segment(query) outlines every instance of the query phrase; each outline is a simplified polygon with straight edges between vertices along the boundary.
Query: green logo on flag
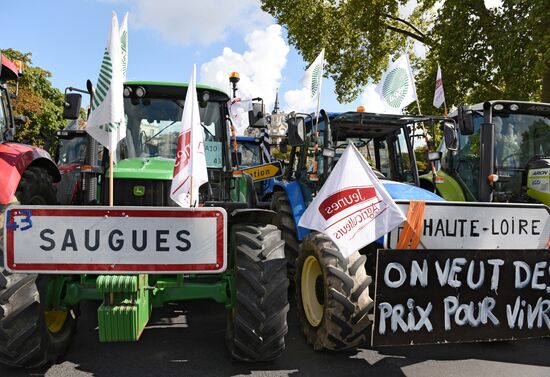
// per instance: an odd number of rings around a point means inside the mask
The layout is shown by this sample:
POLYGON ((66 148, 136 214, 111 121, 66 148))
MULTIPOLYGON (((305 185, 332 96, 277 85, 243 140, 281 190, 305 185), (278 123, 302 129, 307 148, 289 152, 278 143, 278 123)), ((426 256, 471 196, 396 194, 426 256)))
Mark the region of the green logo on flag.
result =
POLYGON ((311 88, 312 97, 316 95, 318 91, 321 77, 320 78, 321 70, 321 65, 319 64, 314 67, 313 73, 312 71, 311 88))
POLYGON ((407 94, 409 89, 409 85, 408 76, 406 70, 402 68, 394 68, 386 77, 383 86, 382 90, 382 94, 385 99, 390 106, 396 108, 402 108, 401 104, 407 94))
MULTIPOLYGON (((91 107, 91 111, 94 111, 104 100, 111 86, 113 69, 109 52, 106 48, 105 51, 101 66, 98 80, 97 85, 91 107)), ((112 132, 116 130, 121 126, 120 121, 115 123, 111 123, 99 125, 99 128, 107 132, 112 132)))
POLYGON ((128 38, 128 34, 126 30, 122 33, 121 38, 121 43, 122 61, 122 65, 123 75, 126 76, 127 68, 127 56, 128 38))

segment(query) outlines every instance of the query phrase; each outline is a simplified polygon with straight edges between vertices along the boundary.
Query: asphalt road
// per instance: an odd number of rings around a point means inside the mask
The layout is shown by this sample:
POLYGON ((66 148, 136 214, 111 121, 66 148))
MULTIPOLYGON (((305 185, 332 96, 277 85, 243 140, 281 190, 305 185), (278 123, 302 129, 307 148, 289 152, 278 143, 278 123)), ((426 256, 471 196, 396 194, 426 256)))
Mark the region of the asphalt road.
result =
POLYGON ((281 358, 271 363, 248 364, 232 362, 226 352, 224 343, 225 313, 223 306, 209 301, 177 303, 156 313, 138 343, 99 343, 96 327, 95 306, 90 303, 83 305, 83 313, 78 325, 78 331, 68 352, 57 364, 48 368, 29 370, 10 369, 0 367, 0 377, 23 376, 104 376, 108 377, 131 376, 255 376, 408 376, 412 377, 447 376, 500 376, 550 376, 549 340, 543 339, 496 343, 453 344, 370 349, 366 346, 355 351, 341 353, 315 352, 307 345, 301 334, 293 307, 289 314, 289 333, 286 340, 287 348, 281 358))

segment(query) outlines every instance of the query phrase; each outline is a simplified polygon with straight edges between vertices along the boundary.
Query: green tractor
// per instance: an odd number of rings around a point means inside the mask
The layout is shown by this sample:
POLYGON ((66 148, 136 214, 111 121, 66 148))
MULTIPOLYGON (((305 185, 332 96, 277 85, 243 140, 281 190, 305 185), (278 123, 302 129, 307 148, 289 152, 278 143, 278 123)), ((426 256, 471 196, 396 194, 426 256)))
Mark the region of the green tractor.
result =
POLYGON ((451 115, 457 122, 457 128, 445 127, 445 137, 440 149, 442 157, 440 168, 435 176, 428 174, 421 177, 423 187, 440 195, 448 200, 459 201, 534 203, 550 204, 550 104, 518 101, 495 100, 470 106, 463 106, 451 115))
MULTIPOLYGON (((78 157, 80 178, 78 182, 79 195, 70 197, 70 201, 78 200, 79 206, 11 206, 6 211, 6 258, 0 270, 0 302, 0 363, 11 366, 34 367, 52 363, 67 349, 77 324, 80 302, 92 299, 101 303, 97 311, 100 342, 139 340, 153 309, 168 303, 186 300, 211 299, 225 306, 227 313, 226 342, 231 358, 251 362, 272 360, 280 356, 285 346, 288 280, 281 232, 272 223, 275 212, 258 208, 253 179, 233 166, 227 103, 230 97, 222 91, 208 86, 197 86, 209 181, 200 188, 200 207, 187 209, 179 208, 169 196, 182 114, 188 84, 151 82, 127 82, 124 86, 124 102, 128 133, 118 146, 113 174, 114 207, 105 207, 109 189, 107 155, 88 135, 83 165, 78 157), (39 258, 45 254, 49 255, 47 262, 39 258)), ((65 116, 75 119, 79 114, 81 97, 78 93, 67 93, 65 103, 65 116)), ((75 179, 68 179, 69 184, 74 188, 75 179)), ((88 91, 92 96, 93 90, 89 83, 88 91)))

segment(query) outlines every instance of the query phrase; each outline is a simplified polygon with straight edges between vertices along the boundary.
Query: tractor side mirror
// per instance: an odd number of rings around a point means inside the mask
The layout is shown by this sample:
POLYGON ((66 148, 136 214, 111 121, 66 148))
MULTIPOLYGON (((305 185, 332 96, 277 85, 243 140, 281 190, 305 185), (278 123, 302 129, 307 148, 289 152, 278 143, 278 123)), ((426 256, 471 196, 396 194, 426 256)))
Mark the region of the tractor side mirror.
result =
POLYGON ((292 147, 303 146, 305 139, 306 129, 305 125, 304 118, 300 117, 293 117, 288 119, 287 118, 288 132, 288 144, 292 147))
POLYGON ((261 128, 265 128, 266 126, 266 122, 264 116, 265 111, 264 110, 264 106, 263 102, 259 103, 254 103, 252 104, 252 108, 253 109, 248 112, 249 122, 250 127, 261 128))
POLYGON ((68 119, 78 119, 80 112, 82 96, 78 93, 66 93, 65 96, 64 101, 63 118, 68 119))
POLYGON ((458 135, 455 124, 451 122, 444 122, 443 124, 444 138, 446 148, 451 151, 456 151, 458 148, 458 135))
POLYGON ((473 111, 466 107, 462 106, 458 108, 457 117, 458 125, 460 132, 464 135, 469 135, 473 134, 474 130, 473 111))

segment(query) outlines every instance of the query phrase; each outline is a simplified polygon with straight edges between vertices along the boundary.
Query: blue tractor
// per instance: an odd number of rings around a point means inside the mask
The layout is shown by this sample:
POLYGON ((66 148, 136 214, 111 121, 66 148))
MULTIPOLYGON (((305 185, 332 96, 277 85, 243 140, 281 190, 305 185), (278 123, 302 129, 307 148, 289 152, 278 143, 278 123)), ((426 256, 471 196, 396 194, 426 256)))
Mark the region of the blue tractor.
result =
MULTIPOLYGON (((276 181, 272 198, 271 206, 276 214, 274 220, 281 230, 283 235, 289 274, 294 278, 299 320, 308 342, 317 350, 325 349, 334 350, 354 348, 365 340, 370 322, 369 316, 373 303, 369 295, 369 289, 374 271, 374 254, 378 248, 384 248, 382 239, 356 252, 346 259, 339 253, 336 245, 324 234, 297 226, 301 216, 330 173, 332 168, 349 143, 353 143, 367 160, 393 199, 439 201, 444 200, 435 194, 421 188, 413 145, 415 138, 412 132, 420 122, 449 122, 449 118, 435 117, 416 117, 400 115, 384 115, 360 112, 328 113, 321 109, 321 117, 316 127, 314 118, 294 115, 287 119, 288 129, 289 162, 282 180, 276 181)), ((439 154, 431 154, 431 159, 437 159, 439 154)))

